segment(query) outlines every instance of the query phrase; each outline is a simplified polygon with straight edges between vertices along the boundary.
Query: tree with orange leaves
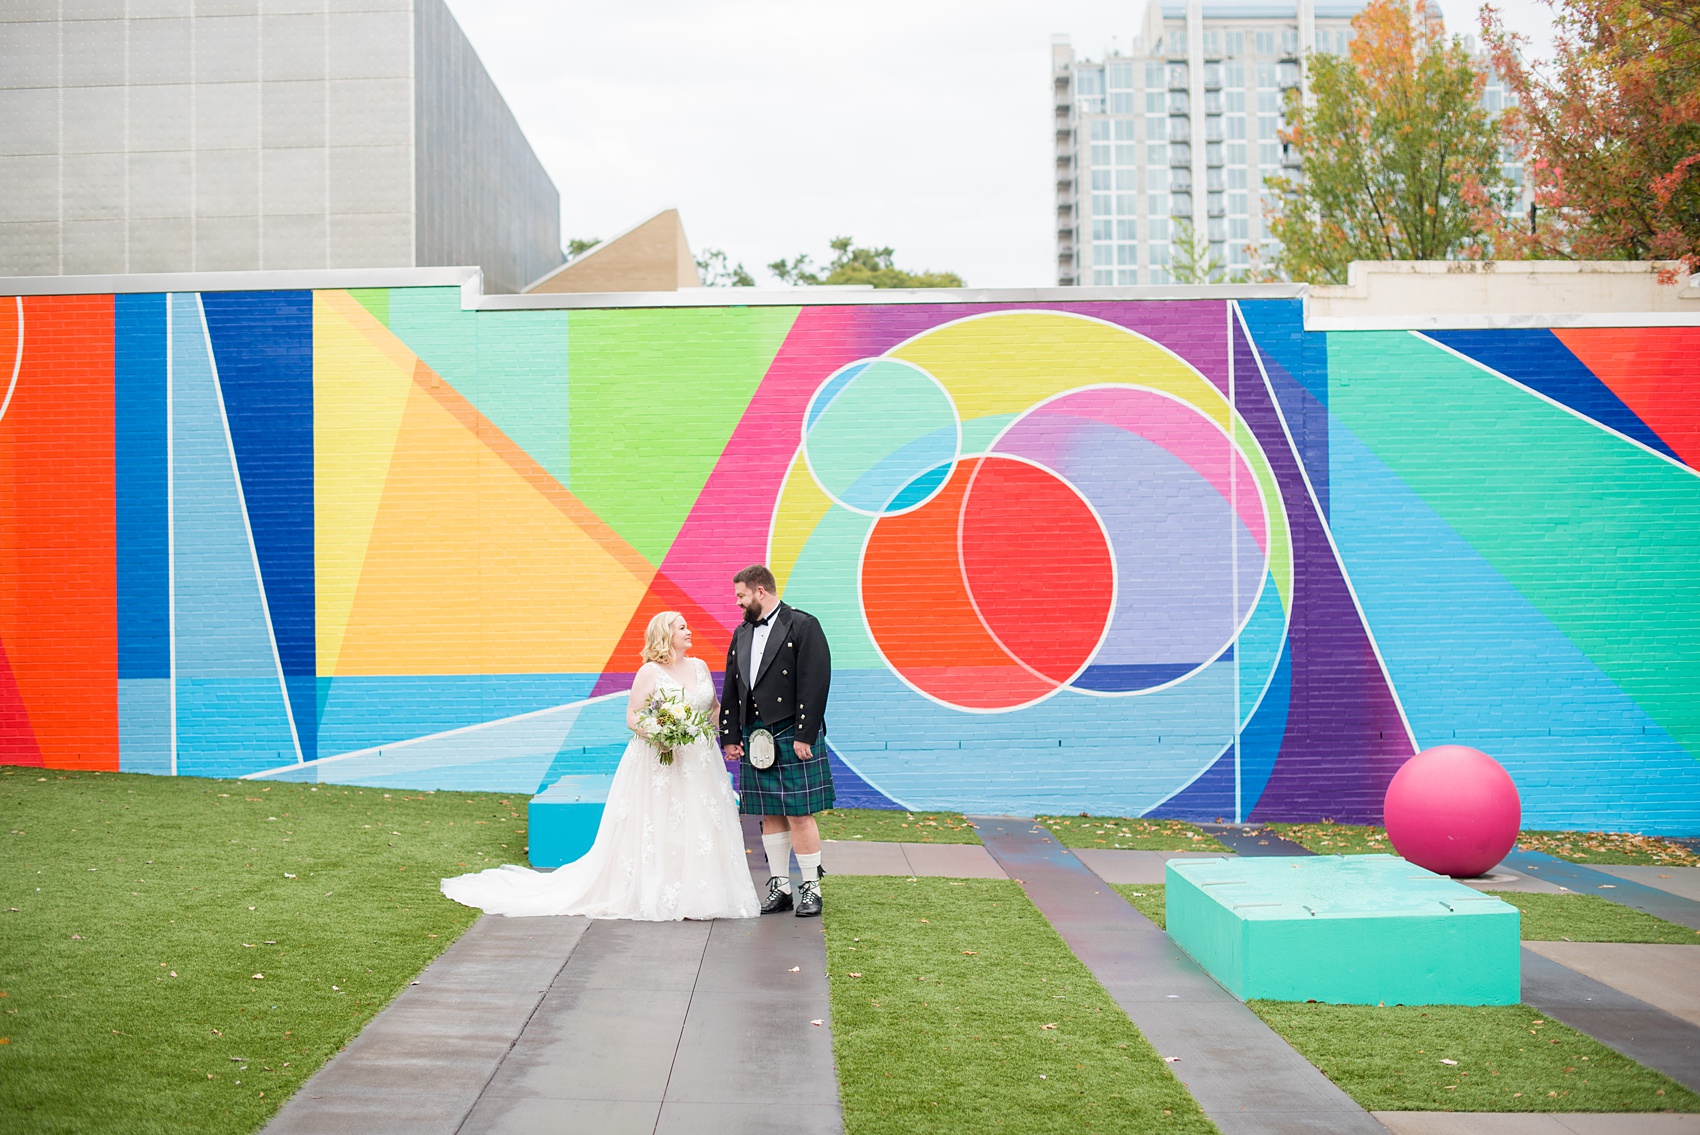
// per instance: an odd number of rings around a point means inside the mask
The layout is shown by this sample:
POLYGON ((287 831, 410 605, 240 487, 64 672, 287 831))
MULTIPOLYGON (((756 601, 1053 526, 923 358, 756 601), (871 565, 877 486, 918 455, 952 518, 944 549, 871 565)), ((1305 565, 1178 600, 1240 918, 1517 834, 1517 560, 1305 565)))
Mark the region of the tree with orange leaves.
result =
POLYGON ((1525 63, 1519 49, 1525 38, 1507 29, 1496 9, 1483 7, 1483 29, 1496 66, 1520 103, 1505 116, 1508 136, 1523 151, 1537 209, 1535 226, 1506 224, 1494 236, 1501 255, 1590 259, 1656 259, 1682 261, 1690 272, 1700 270, 1700 7, 1691 0, 1547 0, 1555 8, 1554 58, 1546 68, 1525 63))
POLYGON ((1296 149, 1302 162, 1300 175, 1273 181, 1281 197, 1270 228, 1282 245, 1276 264, 1290 279, 1315 283, 1344 283, 1352 260, 1427 260, 1479 254, 1486 235, 1481 205, 1485 200, 1508 206, 1514 195, 1501 173, 1498 123, 1480 106, 1485 76, 1459 37, 1446 37, 1438 6, 1428 0, 1372 0, 1353 20, 1355 35, 1348 57, 1313 55, 1308 62, 1310 101, 1289 92, 1282 142, 1296 149))

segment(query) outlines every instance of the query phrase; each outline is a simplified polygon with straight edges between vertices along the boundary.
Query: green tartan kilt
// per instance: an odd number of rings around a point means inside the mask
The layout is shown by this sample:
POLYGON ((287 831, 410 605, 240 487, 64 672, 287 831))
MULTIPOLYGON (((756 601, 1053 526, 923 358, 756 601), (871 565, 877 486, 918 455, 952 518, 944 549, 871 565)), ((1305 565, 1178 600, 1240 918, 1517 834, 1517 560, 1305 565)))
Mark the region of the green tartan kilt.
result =
POLYGON ((759 722, 745 727, 743 734, 744 754, 739 763, 740 813, 750 815, 811 815, 834 807, 835 795, 824 736, 814 744, 814 757, 806 761, 800 760, 792 749, 795 737, 793 722, 787 721, 777 729, 759 722), (756 728, 768 727, 775 737, 776 763, 768 770, 758 770, 750 764, 748 756, 750 735, 756 728))

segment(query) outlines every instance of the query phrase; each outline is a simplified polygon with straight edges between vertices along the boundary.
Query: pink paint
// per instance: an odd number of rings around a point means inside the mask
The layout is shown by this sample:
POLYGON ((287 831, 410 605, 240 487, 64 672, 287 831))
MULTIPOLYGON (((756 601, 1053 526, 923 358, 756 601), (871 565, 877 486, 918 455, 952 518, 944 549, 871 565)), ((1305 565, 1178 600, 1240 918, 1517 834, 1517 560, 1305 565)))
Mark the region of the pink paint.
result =
POLYGON ((1384 805, 1386 829, 1396 851, 1409 861, 1428 870, 1457 877, 1477 877, 1491 870, 1512 848, 1521 825, 1520 801, 1516 786, 1504 768, 1486 754, 1464 745, 1442 745, 1419 752, 1401 767, 1387 788, 1384 805))
POLYGON ((849 306, 802 309, 663 561, 661 572, 729 629, 736 625, 738 613, 732 597, 732 575, 765 557, 771 518, 788 470, 786 462, 773 459, 773 438, 784 438, 789 446, 800 441, 802 423, 809 399, 822 381, 842 366, 873 353, 861 332, 861 312, 849 306))

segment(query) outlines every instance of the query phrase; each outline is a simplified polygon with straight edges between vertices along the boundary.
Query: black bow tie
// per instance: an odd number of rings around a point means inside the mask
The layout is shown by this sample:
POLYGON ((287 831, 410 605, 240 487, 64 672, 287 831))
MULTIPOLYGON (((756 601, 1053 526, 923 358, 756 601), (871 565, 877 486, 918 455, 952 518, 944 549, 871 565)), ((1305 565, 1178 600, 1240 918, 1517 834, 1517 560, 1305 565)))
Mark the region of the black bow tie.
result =
POLYGON ((756 621, 752 625, 756 627, 768 626, 771 622, 776 612, 770 612, 768 615, 756 621))

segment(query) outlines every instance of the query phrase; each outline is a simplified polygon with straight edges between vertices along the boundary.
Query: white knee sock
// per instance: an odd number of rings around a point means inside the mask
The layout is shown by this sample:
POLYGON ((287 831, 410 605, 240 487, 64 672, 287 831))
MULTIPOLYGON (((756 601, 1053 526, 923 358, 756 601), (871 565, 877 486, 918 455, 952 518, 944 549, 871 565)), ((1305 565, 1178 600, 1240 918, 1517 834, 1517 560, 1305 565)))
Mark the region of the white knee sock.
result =
POLYGON ((792 836, 788 830, 783 832, 763 835, 762 840, 768 862, 770 877, 776 877, 782 880, 782 889, 789 894, 791 888, 789 864, 792 846, 792 836))
POLYGON ((820 877, 821 852, 811 853, 796 853, 802 881, 807 882, 813 881, 818 884, 820 877))

